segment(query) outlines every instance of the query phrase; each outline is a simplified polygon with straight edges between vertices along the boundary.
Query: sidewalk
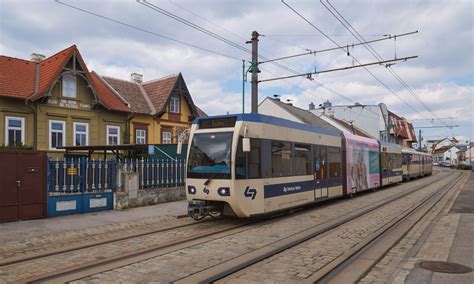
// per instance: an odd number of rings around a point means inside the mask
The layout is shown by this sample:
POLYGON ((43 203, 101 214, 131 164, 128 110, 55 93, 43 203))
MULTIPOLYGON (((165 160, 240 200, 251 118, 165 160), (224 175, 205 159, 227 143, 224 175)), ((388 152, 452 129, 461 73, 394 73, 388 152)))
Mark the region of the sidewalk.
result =
POLYGON ((29 239, 41 236, 46 234, 63 233, 70 231, 75 231, 88 228, 104 226, 109 224, 124 223, 157 217, 162 217, 165 219, 174 219, 178 216, 187 214, 187 201, 181 201, 171 202, 150 206, 140 207, 116 211, 112 210, 85 214, 80 214, 50 218, 33 220, 4 223, 0 223, 0 245, 10 241, 22 239, 29 239))
POLYGON ((461 191, 457 197, 448 213, 442 216, 434 226, 433 229, 413 260, 418 260, 405 279, 405 283, 474 283, 474 248, 474 174, 471 174, 461 191), (447 262, 445 268, 449 270, 456 268, 454 264, 460 264, 472 269, 470 273, 445 273, 435 272, 429 269, 421 268, 420 261, 436 261, 447 262))

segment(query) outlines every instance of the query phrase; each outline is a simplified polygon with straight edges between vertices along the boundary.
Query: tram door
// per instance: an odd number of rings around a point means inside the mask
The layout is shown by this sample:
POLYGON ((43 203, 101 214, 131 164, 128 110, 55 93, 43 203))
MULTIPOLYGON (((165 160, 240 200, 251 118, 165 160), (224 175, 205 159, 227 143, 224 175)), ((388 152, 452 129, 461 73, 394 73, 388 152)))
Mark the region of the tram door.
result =
POLYGON ((328 196, 328 190, 327 157, 327 151, 326 146, 321 146, 317 145, 319 146, 314 146, 314 177, 315 191, 314 195, 315 199, 326 197, 328 196))

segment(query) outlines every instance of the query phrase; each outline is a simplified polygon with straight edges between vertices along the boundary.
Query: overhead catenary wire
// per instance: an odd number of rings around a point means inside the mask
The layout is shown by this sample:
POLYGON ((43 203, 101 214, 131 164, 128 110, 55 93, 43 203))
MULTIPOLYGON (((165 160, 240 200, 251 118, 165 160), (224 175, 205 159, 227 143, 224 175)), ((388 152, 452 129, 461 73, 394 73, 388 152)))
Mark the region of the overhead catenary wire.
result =
MULTIPOLYGON (((334 48, 330 48, 317 50, 310 50, 304 53, 303 53, 276 58, 264 61, 259 62, 259 65, 260 64, 277 61, 287 59, 298 57, 315 54, 320 53, 337 50, 340 50, 339 46, 334 48)), ((354 43, 346 45, 346 47, 353 47, 381 41, 393 39, 395 37, 400 37, 410 35, 417 33, 418 33, 418 31, 415 31, 406 33, 401 34, 393 35, 388 35, 382 38, 366 41, 359 43, 354 43)))
POLYGON ((213 50, 180 40, 161 34, 139 27, 128 23, 111 18, 79 7, 66 3, 65 3, 60 0, 55 0, 56 3, 63 5, 76 10, 87 14, 92 15, 105 20, 133 29, 164 39, 178 43, 187 46, 218 55, 228 58, 237 60, 241 62, 242 59, 217 51, 213 50))
MULTIPOLYGON (((373 56, 379 60, 383 60, 383 58, 370 44, 350 23, 328 0, 326 1, 331 8, 336 12, 339 17, 336 16, 331 9, 323 3, 323 0, 320 0, 321 4, 346 28, 373 56)), ((419 103, 438 120, 442 123, 448 125, 438 117, 423 101, 413 90, 401 77, 390 65, 387 69, 395 79, 400 82, 419 103)), ((395 35, 394 38, 399 37, 398 35, 395 35)))
MULTIPOLYGON (((295 9, 283 0, 280 1, 285 5, 297 15, 315 29, 322 34, 333 43, 338 47, 345 52, 346 52, 345 48, 339 44, 333 39, 316 26, 310 21, 295 9)), ((415 109, 415 108, 405 101, 405 100, 389 87, 379 78, 374 74, 366 67, 362 67, 376 80, 386 89, 391 93, 394 95, 406 105, 416 113, 420 114, 421 116, 425 116, 421 114, 415 109)), ((353 60, 359 64, 361 64, 357 58, 356 58, 351 54, 349 54, 353 60)))

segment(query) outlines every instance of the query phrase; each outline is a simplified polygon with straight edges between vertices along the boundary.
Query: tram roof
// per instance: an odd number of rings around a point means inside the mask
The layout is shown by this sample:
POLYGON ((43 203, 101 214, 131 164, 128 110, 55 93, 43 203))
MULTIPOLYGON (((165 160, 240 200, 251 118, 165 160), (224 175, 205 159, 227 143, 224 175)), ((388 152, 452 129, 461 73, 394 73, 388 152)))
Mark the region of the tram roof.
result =
POLYGON ((298 129, 306 131, 319 133, 327 135, 341 137, 341 132, 312 125, 308 124, 305 124, 289 120, 271 116, 260 114, 243 113, 245 114, 241 114, 221 115, 215 116, 199 117, 194 120, 192 124, 199 124, 203 120, 209 120, 235 117, 237 121, 241 121, 256 122, 274 125, 290 128, 298 129))
POLYGON ((403 148, 398 144, 388 142, 382 141, 380 141, 380 144, 383 146, 397 148, 401 148, 399 149, 403 148))

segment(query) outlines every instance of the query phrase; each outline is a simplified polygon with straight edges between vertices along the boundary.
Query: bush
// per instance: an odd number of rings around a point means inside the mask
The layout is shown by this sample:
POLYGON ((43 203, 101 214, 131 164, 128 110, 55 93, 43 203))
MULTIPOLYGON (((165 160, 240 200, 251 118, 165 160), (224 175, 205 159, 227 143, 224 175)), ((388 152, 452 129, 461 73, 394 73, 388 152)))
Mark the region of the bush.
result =
POLYGON ((472 170, 472 166, 468 165, 461 164, 457 166, 457 169, 462 170, 472 170))
POLYGON ((22 144, 18 144, 10 145, 1 144, 0 146, 0 150, 34 150, 33 146, 26 145, 22 144))

